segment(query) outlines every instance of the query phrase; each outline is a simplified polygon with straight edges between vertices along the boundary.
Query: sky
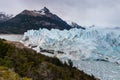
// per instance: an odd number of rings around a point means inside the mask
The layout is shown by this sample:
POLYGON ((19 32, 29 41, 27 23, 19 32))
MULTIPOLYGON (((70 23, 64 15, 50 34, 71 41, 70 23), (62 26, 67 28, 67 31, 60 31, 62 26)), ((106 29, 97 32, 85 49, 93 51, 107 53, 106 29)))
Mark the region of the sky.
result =
POLYGON ((86 26, 97 25, 95 26, 103 27, 120 26, 120 0, 1 0, 0 3, 0 12, 5 12, 9 14, 13 14, 15 15, 26 9, 31 10, 39 10, 43 8, 45 6, 50 9, 51 12, 58 15, 60 17, 64 20, 68 21, 72 21, 78 23, 79 25, 86 26))

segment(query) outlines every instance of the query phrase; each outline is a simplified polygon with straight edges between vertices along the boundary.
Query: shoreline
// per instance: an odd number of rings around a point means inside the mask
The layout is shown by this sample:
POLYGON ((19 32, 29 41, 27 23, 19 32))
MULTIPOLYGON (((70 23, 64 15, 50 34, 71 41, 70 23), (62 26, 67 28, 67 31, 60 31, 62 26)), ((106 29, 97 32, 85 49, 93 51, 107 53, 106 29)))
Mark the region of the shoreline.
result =
POLYGON ((0 34, 1 35, 25 35, 23 34, 0 34))
POLYGON ((3 39, 5 39, 11 41, 20 41, 23 37, 25 35, 19 34, 0 34, 0 38, 3 39))

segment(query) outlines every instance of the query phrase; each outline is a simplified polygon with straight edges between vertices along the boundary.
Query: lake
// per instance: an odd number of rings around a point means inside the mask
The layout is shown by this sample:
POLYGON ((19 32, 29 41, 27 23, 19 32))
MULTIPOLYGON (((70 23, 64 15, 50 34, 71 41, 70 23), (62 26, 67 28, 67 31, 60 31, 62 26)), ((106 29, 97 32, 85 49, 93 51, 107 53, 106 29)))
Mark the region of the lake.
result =
POLYGON ((20 41, 22 39, 23 35, 13 34, 0 34, 0 38, 3 39, 5 39, 11 41, 20 41))

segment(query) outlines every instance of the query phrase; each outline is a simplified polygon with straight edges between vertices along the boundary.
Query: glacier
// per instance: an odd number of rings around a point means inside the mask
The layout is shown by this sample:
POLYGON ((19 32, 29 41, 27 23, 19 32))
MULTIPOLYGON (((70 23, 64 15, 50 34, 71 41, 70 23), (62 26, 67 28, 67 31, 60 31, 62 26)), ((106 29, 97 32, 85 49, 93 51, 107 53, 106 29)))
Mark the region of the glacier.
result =
POLYGON ((25 33, 23 38, 22 41, 25 45, 30 47, 35 46, 33 49, 37 50, 39 53, 41 48, 47 50, 54 50, 54 54, 51 55, 56 56, 58 56, 64 57, 67 55, 68 60, 69 59, 75 59, 80 60, 78 59, 85 60, 102 60, 106 61, 115 62, 119 64, 120 62, 120 34, 119 30, 115 29, 114 30, 108 29, 103 29, 89 28, 85 30, 75 28, 68 31, 69 30, 64 30, 62 31, 54 29, 50 30, 44 29, 34 30, 30 30, 26 32, 25 33), (64 52, 64 54, 60 54, 56 52, 59 51, 64 52))
POLYGON ((120 78, 118 75, 117 78, 115 72, 117 73, 120 69, 120 31, 119 29, 115 29, 99 28, 93 27, 91 28, 86 28, 86 30, 74 28, 69 30, 59 30, 55 29, 49 30, 45 29, 33 30, 28 30, 28 31, 24 33, 23 39, 20 41, 24 44, 30 48, 32 48, 38 52, 41 52, 41 54, 42 54, 53 57, 57 57, 64 62, 71 58, 72 62, 73 60, 74 66, 78 67, 78 69, 81 69, 85 71, 86 73, 94 75, 102 80, 120 80, 120 78), (102 71, 95 72, 92 68, 94 68, 97 66, 96 70, 97 69, 98 70, 102 69, 102 71), (116 69, 113 69, 113 73, 110 77, 110 74, 106 74, 106 73, 110 73, 110 72, 112 68, 114 68, 116 69), (85 65, 87 66, 82 67, 80 66, 85 65), (90 63, 92 67, 89 66, 90 63), (105 74, 104 75, 101 76, 101 74, 105 74), (106 65, 103 66, 103 63, 104 64, 106 65), (45 51, 43 52, 41 51, 45 51), (100 65, 101 63, 102 65, 100 65), (86 63, 88 64, 85 64, 86 63), (102 67, 104 68, 101 68, 102 67), (89 69, 86 69, 87 68, 89 69))

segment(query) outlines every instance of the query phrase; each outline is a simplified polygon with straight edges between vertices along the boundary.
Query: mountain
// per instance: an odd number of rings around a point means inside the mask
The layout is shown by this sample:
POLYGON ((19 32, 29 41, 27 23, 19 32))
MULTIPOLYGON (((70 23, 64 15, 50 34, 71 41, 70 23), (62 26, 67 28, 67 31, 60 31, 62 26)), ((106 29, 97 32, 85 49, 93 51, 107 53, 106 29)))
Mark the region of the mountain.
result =
POLYGON ((12 18, 12 15, 9 15, 2 12, 0 12, 0 22, 3 22, 8 20, 12 18))
POLYGON ((51 29, 58 29, 62 30, 67 29, 67 30, 71 29, 71 26, 69 25, 59 17, 56 15, 50 12, 50 10, 45 7, 44 8, 38 11, 34 10, 33 11, 29 10, 25 10, 21 12, 21 13, 10 19, 0 24, 0 33, 15 33, 22 34, 28 30, 34 29, 37 30, 40 28, 45 28, 50 30, 51 29))

